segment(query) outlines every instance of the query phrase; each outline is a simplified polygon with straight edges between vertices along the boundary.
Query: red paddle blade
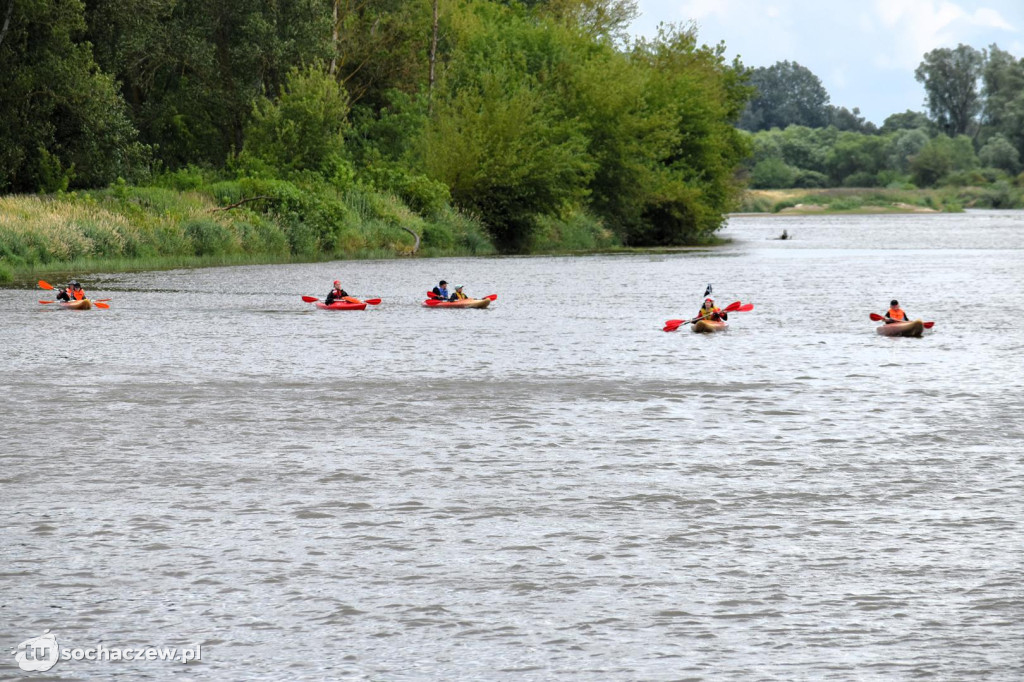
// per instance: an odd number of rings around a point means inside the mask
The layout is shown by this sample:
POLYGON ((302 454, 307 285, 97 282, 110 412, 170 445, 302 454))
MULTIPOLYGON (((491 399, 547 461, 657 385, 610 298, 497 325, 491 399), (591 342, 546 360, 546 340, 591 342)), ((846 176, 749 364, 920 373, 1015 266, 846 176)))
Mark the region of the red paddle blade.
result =
POLYGON ((48 300, 39 300, 38 302, 43 305, 50 304, 54 303, 56 301, 48 300))
POLYGON ((84 292, 81 290, 76 290, 74 294, 75 299, 78 300, 82 300, 84 297, 84 292))
POLYGON ((737 301, 730 304, 722 311, 725 312, 731 312, 739 309, 742 305, 741 301, 737 301))
POLYGON ((869 314, 871 321, 882 321, 885 319, 883 316, 873 312, 869 314))
POLYGON ((44 289, 51 290, 55 289, 54 288, 53 286, 45 281, 41 280, 38 281, 38 286, 44 289))
POLYGON ((378 298, 374 298, 376 299, 369 299, 362 301, 365 303, 369 305, 379 305, 382 301, 382 299, 378 298))
POLYGON ((935 322, 933 321, 923 322, 923 327, 927 329, 930 329, 934 327, 935 322))
POLYGON ((319 300, 318 298, 310 296, 303 296, 301 297, 304 302, 311 303, 318 302, 319 300))
POLYGON ((431 299, 433 300, 428 300, 424 302, 425 304, 426 305, 432 307, 440 305, 442 301, 431 299))
POLYGON ((754 304, 752 303, 742 305, 734 312, 748 312, 754 309, 754 304))
POLYGON ((668 320, 664 323, 666 327, 671 326, 679 326, 685 323, 687 321, 683 320, 676 319, 674 320, 668 320))
POLYGON ((487 299, 494 301, 497 299, 497 294, 492 294, 484 297, 482 298, 487 299))
POLYGON ((440 297, 432 291, 428 291, 426 294, 428 298, 433 299, 437 299, 440 297))
POLYGON ((105 309, 109 309, 110 307, 108 304, 96 301, 93 301, 93 305, 98 308, 105 309))

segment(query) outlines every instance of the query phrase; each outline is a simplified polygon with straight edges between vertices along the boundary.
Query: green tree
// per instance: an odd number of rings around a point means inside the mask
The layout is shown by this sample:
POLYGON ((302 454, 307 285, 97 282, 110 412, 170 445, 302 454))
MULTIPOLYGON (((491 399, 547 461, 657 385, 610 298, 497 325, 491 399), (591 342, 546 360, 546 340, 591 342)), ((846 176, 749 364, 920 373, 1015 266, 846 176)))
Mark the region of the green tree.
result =
POLYGON ((924 85, 930 114, 941 130, 950 136, 967 133, 975 122, 982 105, 978 85, 985 59, 985 53, 960 43, 956 49, 938 48, 927 53, 915 72, 916 79, 924 85))
POLYGON ((998 168, 1012 174, 1018 173, 1021 169, 1020 154, 1016 147, 1001 133, 997 133, 988 140, 978 153, 978 157, 983 167, 998 168))
POLYGON ((985 104, 982 120, 982 140, 1000 134, 1006 139, 1020 152, 1024 152, 1024 59, 1018 59, 994 44, 988 49, 988 57, 982 73, 983 93, 985 104))
POLYGON ((158 146, 161 160, 171 168, 193 163, 222 166, 232 152, 239 152, 243 145, 243 132, 253 109, 253 102, 264 93, 277 93, 290 67, 330 59, 330 6, 322 0, 153 0, 89 0, 89 37, 96 47, 98 63, 120 81, 134 121, 144 141, 158 146))
POLYGON ((827 106, 829 124, 841 131, 859 132, 872 134, 877 132, 877 127, 862 116, 859 108, 855 107, 851 110, 845 107, 827 106))
POLYGON ((819 78, 808 69, 795 62, 781 61, 770 67, 754 68, 749 75, 749 83, 756 89, 756 93, 743 112, 739 122, 741 128, 752 131, 766 130, 777 127, 783 129, 791 125, 799 125, 813 128, 824 127, 830 122, 829 96, 819 78))
POLYGON ((882 135, 902 130, 919 129, 926 131, 931 131, 934 126, 933 122, 924 113, 908 110, 904 112, 892 114, 885 119, 882 126, 879 131, 882 135))
POLYGON ((345 135, 350 128, 348 120, 349 106, 347 92, 319 63, 302 69, 296 67, 287 75, 278 97, 272 100, 262 96, 255 104, 251 120, 245 131, 245 146, 238 159, 243 166, 267 167, 284 176, 307 171, 342 182, 351 179, 352 169, 346 158, 345 135))
POLYGON ((878 173, 885 168, 885 140, 878 136, 847 132, 839 134, 827 160, 829 175, 835 183, 856 186, 873 186, 877 184, 875 178, 878 173))
POLYGON ((125 107, 111 77, 97 70, 89 44, 83 40, 85 29, 83 4, 77 0, 59 0, 52 2, 33 2, 26 0, 7 0, 0 18, 0 61, 4 72, 0 84, 0 191, 52 191, 74 186, 90 187, 108 183, 120 176, 131 177, 133 173, 144 170, 148 151, 136 142, 136 132, 125 114, 125 107))
POLYGON ((798 169, 789 166, 779 157, 770 157, 758 162, 752 170, 750 181, 751 187, 761 189, 777 189, 794 187, 798 173, 798 169))
POLYGON ((916 128, 900 130, 887 137, 888 143, 888 164, 890 168, 901 173, 906 173, 910 168, 911 159, 917 155, 928 143, 929 139, 923 130, 916 128))

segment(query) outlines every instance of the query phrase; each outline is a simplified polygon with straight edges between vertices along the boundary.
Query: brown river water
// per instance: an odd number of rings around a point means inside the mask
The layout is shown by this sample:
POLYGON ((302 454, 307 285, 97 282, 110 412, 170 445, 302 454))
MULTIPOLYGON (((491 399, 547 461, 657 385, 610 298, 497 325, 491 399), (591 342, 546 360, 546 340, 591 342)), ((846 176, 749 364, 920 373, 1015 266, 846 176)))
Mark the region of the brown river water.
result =
POLYGON ((113 298, 111 309, 76 312, 37 305, 44 291, 0 289, 0 679, 309 680, 334 679, 799 680, 1024 680, 1024 212, 970 212, 962 215, 734 217, 723 234, 734 242, 712 250, 605 256, 370 261, 204 269, 81 277, 90 295, 113 298), (201 647, 201 661, 60 661, 47 672, 22 672, 13 654, 19 644, 48 630, 63 647, 201 647), (727 334, 662 333, 664 320, 695 315, 708 281, 719 303, 754 302, 754 312, 735 314, 727 334), (441 278, 499 298, 487 311, 419 308, 425 290, 441 278), (867 315, 883 311, 894 296, 912 316, 937 322, 922 339, 881 338, 867 315), (298 297, 325 295, 336 277, 350 293, 385 300, 364 312, 319 311, 298 297))

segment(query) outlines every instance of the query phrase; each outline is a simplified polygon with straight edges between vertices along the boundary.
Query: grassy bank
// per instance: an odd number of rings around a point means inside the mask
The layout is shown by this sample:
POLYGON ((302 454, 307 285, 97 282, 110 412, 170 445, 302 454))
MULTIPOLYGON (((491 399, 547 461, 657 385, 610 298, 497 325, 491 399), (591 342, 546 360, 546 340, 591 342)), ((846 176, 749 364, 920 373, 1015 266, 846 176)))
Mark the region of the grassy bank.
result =
POLYGON ((1024 192, 1015 186, 998 184, 982 187, 947 187, 932 189, 893 189, 859 188, 757 190, 747 190, 737 212, 791 214, 847 213, 907 213, 958 212, 968 208, 1024 208, 1024 192))
POLYGON ((197 266, 387 257, 413 254, 416 236, 420 237, 419 255, 487 255, 495 251, 481 223, 446 206, 424 217, 393 196, 356 187, 342 193, 327 187, 303 188, 288 182, 250 179, 217 182, 193 188, 168 186, 133 187, 120 184, 104 190, 43 196, 23 195, 0 197, 0 282, 47 274, 160 269, 197 266))
MULTIPOLYGON (((417 256, 491 255, 497 252, 481 221, 445 204, 417 212, 397 196, 357 186, 341 191, 322 183, 304 185, 278 180, 245 179, 210 181, 202 176, 179 173, 162 177, 152 186, 138 187, 118 184, 103 190, 45 195, 0 195, 0 283, 49 276, 209 266, 417 256)), ((619 247, 619 239, 589 214, 574 211, 561 219, 542 217, 528 247, 532 253, 559 253, 610 250, 619 247)))

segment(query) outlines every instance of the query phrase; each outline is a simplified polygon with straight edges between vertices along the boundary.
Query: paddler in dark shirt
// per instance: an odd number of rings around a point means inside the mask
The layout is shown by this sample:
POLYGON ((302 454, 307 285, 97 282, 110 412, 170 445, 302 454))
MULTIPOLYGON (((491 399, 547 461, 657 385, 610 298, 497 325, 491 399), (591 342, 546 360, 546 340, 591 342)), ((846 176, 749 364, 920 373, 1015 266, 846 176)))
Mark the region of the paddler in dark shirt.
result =
POLYGON ((441 280, 438 286, 433 288, 433 292, 437 299, 437 300, 448 301, 453 299, 447 288, 448 283, 444 280, 441 280))

